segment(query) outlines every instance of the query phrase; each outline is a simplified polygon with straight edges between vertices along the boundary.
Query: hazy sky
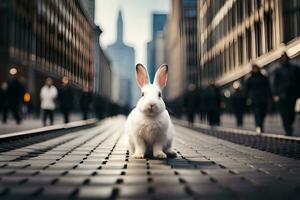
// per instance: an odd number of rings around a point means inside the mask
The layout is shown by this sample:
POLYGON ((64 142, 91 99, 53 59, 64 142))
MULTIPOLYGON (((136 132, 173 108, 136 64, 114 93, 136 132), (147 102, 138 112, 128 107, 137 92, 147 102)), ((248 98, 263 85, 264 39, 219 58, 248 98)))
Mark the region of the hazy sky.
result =
POLYGON ((152 24, 152 12, 165 13, 169 12, 169 0, 96 0, 95 17, 95 22, 99 25, 103 32, 101 35, 100 40, 101 45, 105 48, 110 44, 114 42, 116 37, 116 24, 118 12, 119 8, 122 10, 124 25, 124 37, 125 43, 135 48, 136 59, 135 59, 136 63, 140 62, 146 65, 147 61, 146 50, 146 43, 151 40, 152 24))

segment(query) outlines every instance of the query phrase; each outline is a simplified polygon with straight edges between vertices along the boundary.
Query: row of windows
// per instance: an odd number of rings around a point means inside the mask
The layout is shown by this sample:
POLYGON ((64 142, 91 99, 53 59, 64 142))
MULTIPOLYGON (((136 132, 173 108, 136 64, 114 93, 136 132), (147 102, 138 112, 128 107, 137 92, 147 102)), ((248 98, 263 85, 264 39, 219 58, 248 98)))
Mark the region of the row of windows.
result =
MULTIPOLYGON (((207 36, 204 40, 204 44, 202 48, 206 51, 208 51, 214 47, 218 41, 228 34, 247 18, 251 16, 255 12, 257 11, 264 5, 270 5, 270 1, 265 0, 263 4, 261 0, 251 1, 253 0, 238 0, 233 3, 231 7, 223 18, 213 27, 207 30, 208 23, 203 25, 203 30, 207 32, 207 36)), ((224 6, 225 0, 222 5, 220 0, 215 2, 211 3, 208 9, 206 19, 205 21, 210 23, 212 19, 217 15, 219 10, 224 6), (208 19, 212 18, 211 20, 208 19)))
POLYGON ((92 65, 91 46, 91 38, 92 28, 85 19, 83 27, 77 25, 81 23, 79 19, 84 17, 78 8, 74 10, 75 1, 60 1, 56 0, 40 1, 34 5, 28 4, 24 4, 25 1, 19 0, 15 0, 13 5, 12 14, 10 18, 1 17, 0 22, 10 28, 5 29, 10 33, 1 33, 0 38, 0 46, 11 47, 11 52, 13 57, 27 62, 36 62, 37 68, 59 75, 63 74, 71 77, 74 82, 81 85, 85 85, 89 80, 89 72, 92 65), (61 18, 61 10, 54 7, 55 2, 62 8, 68 9, 67 15, 74 14, 69 24, 65 18, 61 18), (82 15, 76 22, 76 15, 82 15), (33 11, 27 10, 28 6, 32 7, 33 11), (38 12, 39 9, 43 11, 39 15, 38 12), (55 17, 54 24, 50 23, 55 17), (60 27, 66 27, 63 29, 60 27))
MULTIPOLYGON (((215 29, 208 35, 207 40, 203 40, 200 44, 203 65, 202 68, 202 78, 205 80, 216 79, 220 78, 225 74, 234 71, 240 66, 244 66, 252 60, 274 49, 275 40, 274 36, 275 24, 275 18, 273 10, 271 6, 272 2, 271 0, 259 1, 251 1, 237 0, 227 12, 223 19, 216 25, 215 29), (267 4, 269 9, 263 9, 264 14, 252 21, 248 19, 252 14, 267 4), (250 25, 242 26, 243 30, 237 29, 237 25, 243 23, 244 25, 247 19, 250 25), (231 35, 229 39, 229 34, 231 35), (224 38, 227 40, 222 40, 224 38)), ((223 6, 213 5, 215 7, 221 7, 223 6)), ((203 22, 207 16, 203 16, 203 22)), ((202 32, 201 36, 206 35, 202 32)))
POLYGON ((274 41, 272 29, 273 27, 272 20, 268 19, 272 17, 272 13, 269 13, 266 18, 263 22, 259 21, 255 22, 252 26, 244 30, 242 34, 238 35, 236 39, 228 44, 224 49, 215 55, 209 60, 205 62, 204 67, 203 76, 211 79, 215 79, 220 78, 224 74, 235 70, 237 67, 242 66, 249 62, 253 59, 260 56, 264 53, 271 51, 274 47, 274 41), (262 26, 265 26, 264 36, 262 30, 262 26), (263 51, 263 41, 265 44, 265 51, 263 51))
POLYGON ((186 79, 188 83, 197 83, 199 78, 198 75, 197 71, 198 67, 197 52, 197 14, 196 16, 197 10, 197 0, 185 0, 182 2, 183 14, 183 22, 184 26, 182 26, 182 31, 184 35, 185 47, 185 52, 186 58, 185 62, 186 66, 186 79))

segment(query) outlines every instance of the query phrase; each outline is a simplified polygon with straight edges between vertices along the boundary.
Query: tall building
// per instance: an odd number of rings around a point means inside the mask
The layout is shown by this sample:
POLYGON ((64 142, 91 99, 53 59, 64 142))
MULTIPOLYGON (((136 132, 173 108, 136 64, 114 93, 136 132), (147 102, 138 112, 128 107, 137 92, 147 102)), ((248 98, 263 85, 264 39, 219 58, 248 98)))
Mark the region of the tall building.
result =
MULTIPOLYGON (((93 85, 92 89, 94 94, 103 96, 109 99, 110 99, 110 95, 107 94, 111 94, 111 84, 112 84, 111 80, 112 74, 111 76, 110 62, 107 57, 99 43, 99 38, 102 32, 102 30, 96 25, 94 25, 93 30, 93 36, 94 48, 92 52, 93 54, 93 79, 92 85, 93 85)), ((95 18, 95 0, 80 0, 82 6, 91 20, 94 22, 95 18)))
POLYGON ((111 61, 112 66, 114 75, 113 83, 113 98, 115 102, 122 106, 132 106, 134 102, 134 95, 137 90, 136 85, 132 83, 135 78, 135 55, 134 48, 128 46, 124 43, 123 36, 123 20, 121 10, 118 14, 117 25, 117 37, 115 42, 107 47, 106 51, 111 61))
POLYGON ((97 91, 99 91, 101 96, 105 98, 109 101, 111 100, 112 94, 112 76, 113 78, 112 71, 110 61, 106 55, 102 48, 100 48, 100 60, 100 67, 101 65, 99 75, 100 76, 99 81, 100 81, 97 87, 99 87, 97 91))
POLYGON ((38 107, 39 95, 39 90, 42 85, 46 77, 51 76, 58 82, 64 76, 68 76, 71 80, 71 84, 78 89, 91 85, 92 77, 93 55, 92 57, 93 45, 92 39, 93 33, 93 22, 89 18, 77 0, 63 1, 52 0, 46 1, 5 0, 2 0, 0 4, 0 22, 1 26, 0 37, 0 83, 7 78, 9 69, 13 67, 17 68, 19 75, 24 77, 28 85, 28 89, 33 96, 33 103, 38 107))
POLYGON ((192 83, 200 86, 200 81, 198 61, 197 56, 198 52, 197 43, 197 0, 172 0, 171 12, 168 18, 164 33, 165 57, 166 63, 170 66, 169 75, 169 83, 166 89, 166 96, 167 100, 171 101, 175 100, 183 95, 185 91, 188 84, 192 83))
POLYGON ((268 71, 270 75, 276 66, 276 62, 284 50, 288 55, 293 58, 293 62, 299 62, 300 44, 300 0, 291 0, 287 1, 281 0, 258 0, 254 1, 246 0, 201 0, 198 9, 198 25, 202 28, 198 31, 200 39, 198 46, 202 49, 198 59, 201 59, 201 75, 203 84, 206 85, 210 80, 214 80, 218 85, 223 86, 231 85, 231 82, 245 77, 251 70, 250 63, 254 62, 268 71))
POLYGON ((152 17, 152 39, 151 41, 147 43, 147 65, 149 76, 151 81, 153 81, 156 69, 156 67, 159 67, 157 66, 164 63, 157 63, 156 60, 156 44, 157 34, 162 31, 163 31, 167 17, 167 15, 166 14, 162 14, 154 13, 152 17))

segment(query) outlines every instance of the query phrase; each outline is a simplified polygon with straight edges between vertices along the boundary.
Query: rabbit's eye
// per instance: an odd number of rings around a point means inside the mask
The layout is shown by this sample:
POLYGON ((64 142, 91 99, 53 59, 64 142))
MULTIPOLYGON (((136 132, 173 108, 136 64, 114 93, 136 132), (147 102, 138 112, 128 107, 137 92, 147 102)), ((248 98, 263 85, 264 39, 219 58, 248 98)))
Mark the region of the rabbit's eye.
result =
POLYGON ((161 92, 159 92, 158 95, 159 98, 161 98, 161 92))
POLYGON ((144 96, 144 92, 142 92, 142 96, 144 96))

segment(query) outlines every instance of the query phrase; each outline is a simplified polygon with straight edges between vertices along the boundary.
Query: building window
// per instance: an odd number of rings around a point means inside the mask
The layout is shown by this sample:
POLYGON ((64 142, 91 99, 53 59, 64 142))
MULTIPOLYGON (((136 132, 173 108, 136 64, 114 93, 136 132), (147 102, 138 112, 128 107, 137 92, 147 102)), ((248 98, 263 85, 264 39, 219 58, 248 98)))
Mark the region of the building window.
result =
POLYGON ((292 40, 297 36, 300 36, 300 23, 299 25, 300 19, 300 0, 290 0, 288 4, 284 1, 282 1, 283 15, 283 22, 284 38, 284 42, 286 43, 292 40))
POLYGON ((255 35, 255 47, 256 57, 259 57, 262 53, 262 48, 261 41, 262 43, 261 30, 261 26, 260 22, 256 22, 254 23, 255 35))
POLYGON ((243 15, 245 15, 244 8, 244 2, 243 0, 239 0, 238 2, 237 0, 237 10, 238 8, 237 13, 237 22, 238 24, 242 22, 245 16, 243 15))
POLYGON ((249 17, 252 13, 253 1, 251 0, 244 0, 245 10, 246 17, 249 17))
POLYGON ((247 61, 250 61, 252 58, 252 44, 251 29, 249 28, 247 29, 246 30, 246 44, 247 48, 246 46, 247 54, 247 61))
POLYGON ((257 11, 262 5, 262 0, 255 0, 255 4, 257 11))
POLYGON ((272 12, 265 14, 264 18, 265 22, 264 20, 265 26, 265 35, 266 47, 266 51, 268 52, 273 49, 273 25, 272 16, 272 12))
POLYGON ((243 42, 243 36, 241 35, 239 36, 238 37, 238 63, 239 65, 243 64, 243 54, 244 56, 243 51, 243 45, 244 47, 243 42))

